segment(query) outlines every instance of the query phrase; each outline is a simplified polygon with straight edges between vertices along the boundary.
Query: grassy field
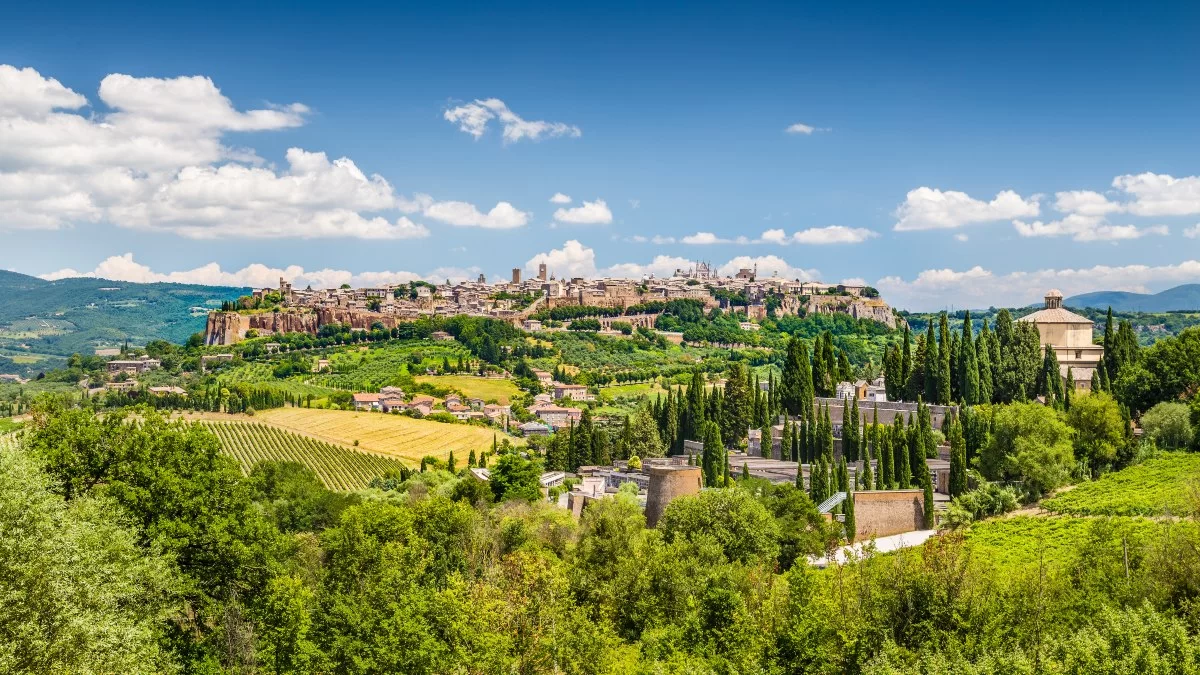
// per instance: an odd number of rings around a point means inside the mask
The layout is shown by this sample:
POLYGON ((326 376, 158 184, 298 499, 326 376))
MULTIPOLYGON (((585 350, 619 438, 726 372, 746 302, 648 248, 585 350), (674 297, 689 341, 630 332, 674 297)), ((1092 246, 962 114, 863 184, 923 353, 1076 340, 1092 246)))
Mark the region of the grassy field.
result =
POLYGON ((1003 569, 1036 568, 1040 561, 1052 567, 1067 567, 1076 563, 1076 552, 1088 541, 1094 542, 1092 546, 1121 548, 1123 538, 1131 544, 1157 532, 1167 524, 1144 518, 1117 517, 1105 518, 1084 518, 1065 516, 1018 516, 989 519, 972 525, 967 532, 967 541, 974 555, 982 557, 1003 569))
POLYGON ((246 473, 257 463, 266 460, 291 461, 300 463, 312 469, 329 489, 349 491, 365 488, 373 478, 400 468, 401 462, 391 458, 368 453, 322 441, 264 424, 251 422, 221 422, 207 421, 202 423, 217 435, 221 442, 223 451, 237 459, 246 473))
POLYGON ((504 379, 484 378, 467 375, 445 375, 443 376, 418 376, 413 379, 419 383, 426 383, 459 391, 467 397, 477 397, 488 401, 495 400, 501 404, 508 404, 511 398, 520 392, 511 380, 504 379))
POLYGON ((1042 502, 1043 508, 1058 513, 1077 515, 1117 515, 1130 516, 1183 515, 1191 511, 1192 490, 1200 490, 1200 455, 1189 453, 1170 453, 1123 470, 1102 476, 1099 480, 1081 484, 1057 497, 1042 502))
MULTIPOLYGON (((494 433, 503 438, 503 434, 491 429, 463 424, 453 424, 413 419, 405 416, 375 413, 297 408, 282 408, 259 413, 255 419, 295 432, 340 445, 353 446, 358 441, 357 447, 362 450, 403 460, 411 464, 419 463, 422 457, 431 456, 444 461, 453 450, 457 462, 464 462, 473 448, 477 452, 491 449, 494 433)), ((511 439, 518 444, 520 439, 511 439)))
POLYGON ((16 422, 11 418, 7 417, 0 417, 0 435, 4 435, 14 431, 20 427, 20 423, 16 422))

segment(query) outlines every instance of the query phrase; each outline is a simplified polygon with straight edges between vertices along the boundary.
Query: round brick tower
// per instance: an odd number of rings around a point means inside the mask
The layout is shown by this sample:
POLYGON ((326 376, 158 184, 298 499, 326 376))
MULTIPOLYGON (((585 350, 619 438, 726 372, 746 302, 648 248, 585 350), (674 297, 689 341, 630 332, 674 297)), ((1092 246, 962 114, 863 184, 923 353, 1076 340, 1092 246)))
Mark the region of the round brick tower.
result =
POLYGON ((650 481, 647 492, 646 519, 649 526, 655 526, 669 503, 678 496, 697 494, 701 491, 702 477, 700 467, 680 465, 676 466, 653 466, 649 468, 650 481))

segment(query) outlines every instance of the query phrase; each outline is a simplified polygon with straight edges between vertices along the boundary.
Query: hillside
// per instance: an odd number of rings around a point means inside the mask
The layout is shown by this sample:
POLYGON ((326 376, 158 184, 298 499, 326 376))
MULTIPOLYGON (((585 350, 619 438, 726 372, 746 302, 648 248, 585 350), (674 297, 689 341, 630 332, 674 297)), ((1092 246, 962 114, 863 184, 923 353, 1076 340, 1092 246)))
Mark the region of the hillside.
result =
POLYGON ((1111 306, 1114 311, 1160 312, 1188 310, 1200 310, 1200 284, 1185 284, 1153 294, 1146 294, 1118 291, 1101 291, 1073 296, 1065 299, 1064 304, 1070 307, 1081 307, 1106 308, 1111 306))
POLYGON ((207 312, 224 301, 245 293, 248 289, 164 283, 130 283, 91 278, 77 278, 49 281, 9 271, 0 271, 0 353, 66 356, 76 352, 89 353, 98 346, 119 346, 125 339, 137 345, 156 338, 182 343, 189 335, 204 329, 207 312))

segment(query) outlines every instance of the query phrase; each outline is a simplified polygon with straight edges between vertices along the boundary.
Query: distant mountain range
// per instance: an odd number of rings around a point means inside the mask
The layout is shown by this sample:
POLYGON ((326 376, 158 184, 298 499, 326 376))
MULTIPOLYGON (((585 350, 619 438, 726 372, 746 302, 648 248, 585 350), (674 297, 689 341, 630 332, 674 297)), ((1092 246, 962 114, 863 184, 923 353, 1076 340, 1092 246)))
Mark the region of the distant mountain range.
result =
POLYGON ((1200 284, 1185 284, 1153 294, 1146 294, 1117 291, 1102 291, 1083 294, 1069 297, 1063 301, 1066 306, 1079 308, 1087 307, 1103 309, 1111 306, 1114 311, 1162 312, 1186 310, 1200 310, 1200 284))
POLYGON ((75 278, 50 281, 0 269, 0 354, 12 355, 26 353, 65 356, 75 353, 91 353, 97 346, 118 346, 127 339, 136 346, 157 338, 182 343, 190 334, 204 330, 208 310, 220 307, 221 302, 248 293, 250 289, 166 283, 133 283, 91 278, 75 278))

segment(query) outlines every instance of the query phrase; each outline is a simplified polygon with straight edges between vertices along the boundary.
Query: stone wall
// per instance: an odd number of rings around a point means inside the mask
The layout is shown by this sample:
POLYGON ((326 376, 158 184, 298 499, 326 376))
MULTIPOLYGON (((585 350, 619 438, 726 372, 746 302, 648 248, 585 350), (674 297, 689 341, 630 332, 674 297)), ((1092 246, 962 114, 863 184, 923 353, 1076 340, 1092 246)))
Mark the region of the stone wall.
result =
POLYGON ((650 481, 647 493, 646 515, 647 525, 653 527, 662 515, 670 501, 680 496, 700 493, 702 481, 700 468, 695 466, 654 466, 649 468, 650 481))
POLYGON ((922 490, 892 490, 888 491, 866 491, 854 492, 854 501, 856 532, 856 541, 925 529, 924 518, 924 496, 922 490))

